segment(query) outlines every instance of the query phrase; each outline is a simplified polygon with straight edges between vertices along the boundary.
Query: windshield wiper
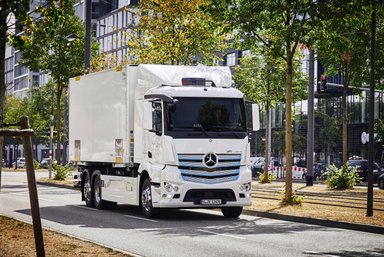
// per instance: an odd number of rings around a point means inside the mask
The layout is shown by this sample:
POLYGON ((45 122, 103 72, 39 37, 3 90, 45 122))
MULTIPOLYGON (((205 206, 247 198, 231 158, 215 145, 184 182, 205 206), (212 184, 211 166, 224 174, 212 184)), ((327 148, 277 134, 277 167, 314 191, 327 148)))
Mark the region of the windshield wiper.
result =
POLYGON ((219 128, 223 130, 219 131, 218 132, 218 133, 229 132, 236 136, 237 138, 241 138, 241 136, 240 136, 236 133, 237 132, 232 129, 234 128, 228 127, 221 127, 219 128))
POLYGON ((197 127, 193 129, 196 131, 200 131, 204 133, 202 134, 205 134, 208 138, 212 138, 211 137, 203 127, 197 127))

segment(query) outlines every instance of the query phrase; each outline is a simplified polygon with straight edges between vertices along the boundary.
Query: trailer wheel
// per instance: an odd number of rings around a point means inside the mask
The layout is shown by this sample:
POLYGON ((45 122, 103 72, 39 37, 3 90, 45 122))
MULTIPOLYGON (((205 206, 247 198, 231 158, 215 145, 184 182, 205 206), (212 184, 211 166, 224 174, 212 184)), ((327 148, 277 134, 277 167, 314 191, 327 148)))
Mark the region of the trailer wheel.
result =
POLYGON ((84 178, 83 191, 82 189, 84 199, 87 207, 93 207, 95 206, 94 203, 92 192, 91 182, 90 177, 88 172, 85 172, 83 176, 84 176, 84 178))
POLYGON ((159 211, 158 209, 153 207, 152 202, 152 197, 150 180, 148 179, 149 178, 145 179, 142 186, 142 190, 140 195, 141 201, 141 207, 143 215, 147 218, 154 218, 158 216, 159 215, 159 211))
POLYGON ((238 218, 242 212, 243 208, 244 207, 222 207, 221 210, 224 216, 228 218, 238 218))
POLYGON ((92 190, 94 197, 94 203, 96 208, 99 209, 108 209, 116 207, 117 203, 108 201, 102 199, 102 194, 101 179, 99 175, 95 175, 93 183, 93 190, 92 190))

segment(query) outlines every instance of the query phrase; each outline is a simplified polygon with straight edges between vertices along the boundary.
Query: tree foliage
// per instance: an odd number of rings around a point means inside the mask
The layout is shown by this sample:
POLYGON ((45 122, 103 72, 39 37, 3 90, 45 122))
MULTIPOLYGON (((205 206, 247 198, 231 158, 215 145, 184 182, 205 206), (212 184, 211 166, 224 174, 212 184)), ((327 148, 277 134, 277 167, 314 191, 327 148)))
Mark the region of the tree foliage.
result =
POLYGON ((287 202, 291 202, 292 198, 292 107, 293 79, 295 76, 293 66, 293 60, 298 51, 299 44, 309 42, 309 36, 316 28, 318 13, 323 3, 321 2, 307 0, 291 1, 263 1, 241 0, 222 0, 216 2, 212 5, 211 12, 221 18, 225 16, 225 20, 228 24, 230 29, 237 32, 237 36, 242 39, 244 45, 250 45, 256 47, 260 45, 267 47, 274 57, 279 58, 285 62, 285 87, 286 91, 285 96, 285 105, 286 109, 285 116, 285 141, 286 145, 285 149, 286 163, 286 188, 285 193, 287 202))
POLYGON ((41 70, 50 74, 57 86, 55 91, 56 105, 55 122, 56 126, 58 151, 56 156, 59 164, 61 160, 61 110, 61 103, 63 93, 68 86, 68 78, 80 75, 83 71, 84 43, 85 30, 84 24, 79 17, 75 16, 73 6, 74 0, 61 0, 59 1, 52 1, 47 5, 38 7, 35 12, 39 18, 35 21, 31 15, 24 20, 24 33, 20 35, 12 35, 12 42, 14 46, 22 51, 23 55, 22 64, 26 65, 32 70, 41 70), (69 43, 66 37, 75 32, 81 38, 69 43))
POLYGON ((176 64, 185 65, 192 64, 197 60, 206 64, 212 63, 214 56, 213 50, 219 51, 222 46, 224 37, 222 35, 221 22, 213 20, 209 13, 202 11, 211 4, 211 0, 193 0, 189 1, 175 0, 151 0, 149 1, 140 1, 140 9, 139 13, 140 19, 139 26, 133 30, 136 35, 130 35, 131 39, 129 43, 131 50, 131 54, 136 56, 138 63, 176 64))
MULTIPOLYGON (((234 79, 240 90, 244 92, 247 98, 261 105, 265 112, 267 123, 266 121, 265 147, 264 156, 267 164, 269 163, 268 154, 269 137, 269 112, 276 104, 284 102, 285 94, 285 73, 286 75, 284 60, 275 58, 267 49, 259 47, 258 48, 252 47, 252 55, 246 55, 241 60, 241 64, 235 68, 234 79)), ((306 77, 301 70, 301 64, 299 58, 294 59, 294 69, 297 75, 294 79, 293 83, 294 93, 294 100, 303 100, 305 96, 305 88, 307 81, 306 77)), ((261 178, 261 182, 267 182, 268 178, 268 166, 265 164, 264 171, 264 181, 261 178)))
POLYGON ((0 0, 0 117, 3 117, 5 98, 6 89, 5 80, 5 51, 6 45, 8 38, 7 34, 9 29, 22 26, 22 23, 17 23, 10 17, 14 17, 16 19, 23 19, 27 16, 27 12, 29 9, 30 0, 13 0, 15 1, 0 0))

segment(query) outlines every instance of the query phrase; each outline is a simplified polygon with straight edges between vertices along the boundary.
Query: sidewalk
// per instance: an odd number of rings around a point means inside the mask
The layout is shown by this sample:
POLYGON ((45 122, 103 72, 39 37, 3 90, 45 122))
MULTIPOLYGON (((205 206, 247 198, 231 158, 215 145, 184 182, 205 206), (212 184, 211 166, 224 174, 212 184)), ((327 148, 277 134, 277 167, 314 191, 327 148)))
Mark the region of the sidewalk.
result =
MULTIPOLYGON (((243 214, 255 215, 263 217, 317 225, 356 230, 374 233, 384 234, 384 190, 374 189, 374 214, 371 218, 366 216, 367 189, 358 187, 347 190, 330 190, 323 184, 316 184, 308 188, 304 183, 293 183, 293 190, 299 195, 305 196, 302 206, 287 206, 281 205, 282 192, 285 187, 285 182, 273 182, 270 184, 262 184, 257 181, 253 181, 252 196, 253 196, 252 205, 244 208, 243 214)), ((73 181, 55 181, 44 178, 37 181, 38 184, 52 185, 75 189, 73 181)))

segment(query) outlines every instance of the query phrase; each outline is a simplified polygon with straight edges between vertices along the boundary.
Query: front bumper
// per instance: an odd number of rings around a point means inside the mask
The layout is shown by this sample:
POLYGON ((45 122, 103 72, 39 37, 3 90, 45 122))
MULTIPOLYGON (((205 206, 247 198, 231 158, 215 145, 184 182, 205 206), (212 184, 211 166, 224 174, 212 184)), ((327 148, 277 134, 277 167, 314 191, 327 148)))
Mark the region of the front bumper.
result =
POLYGON ((178 168, 173 166, 168 166, 162 171, 160 185, 157 183, 152 184, 152 203, 155 208, 206 208, 229 207, 234 207, 247 206, 251 205, 251 171, 245 166, 240 166, 240 173, 237 180, 233 181, 211 184, 213 183, 208 184, 186 181, 183 180, 178 168), (250 185, 247 188, 243 185, 250 185))

